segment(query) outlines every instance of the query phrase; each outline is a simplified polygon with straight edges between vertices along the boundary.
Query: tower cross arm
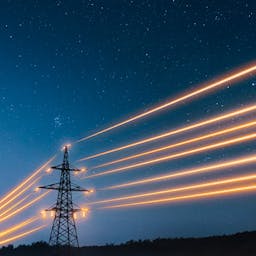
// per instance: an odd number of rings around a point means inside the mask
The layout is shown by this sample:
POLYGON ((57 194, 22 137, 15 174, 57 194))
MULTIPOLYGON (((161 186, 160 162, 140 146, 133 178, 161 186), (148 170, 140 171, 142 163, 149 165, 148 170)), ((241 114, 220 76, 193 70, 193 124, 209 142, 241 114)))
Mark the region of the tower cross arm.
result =
POLYGON ((82 170, 78 168, 72 168, 68 167, 66 170, 65 167, 63 167, 62 163, 61 165, 53 166, 52 165, 51 169, 58 170, 62 171, 63 169, 71 172, 81 172, 82 170))
POLYGON ((54 184, 50 184, 45 186, 41 186, 38 188, 45 189, 59 190, 60 186, 59 188, 59 183, 52 183, 54 184))
MULTIPOLYGON (((49 212, 54 211, 54 212, 63 210, 59 207, 55 206, 52 207, 45 210, 45 211, 49 212)), ((81 212, 83 210, 79 208, 74 208, 68 211, 73 213, 77 212, 81 212)))
POLYGON ((90 192, 90 190, 83 188, 75 184, 72 184, 71 187, 71 191, 75 191, 86 192, 90 192))

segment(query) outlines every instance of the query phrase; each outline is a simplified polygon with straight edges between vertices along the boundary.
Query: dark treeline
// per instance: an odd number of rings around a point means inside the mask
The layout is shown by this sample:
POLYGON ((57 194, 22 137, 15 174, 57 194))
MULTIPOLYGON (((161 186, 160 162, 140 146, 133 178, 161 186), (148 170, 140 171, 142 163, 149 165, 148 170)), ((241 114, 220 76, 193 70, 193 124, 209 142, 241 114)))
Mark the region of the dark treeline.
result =
POLYGON ((78 256, 151 256, 165 256, 169 255, 176 256, 235 256, 256 256, 256 232, 245 232, 233 235, 225 236, 219 236, 203 238, 191 238, 163 239, 131 241, 118 245, 88 246, 77 249, 75 247, 69 255, 66 248, 56 248, 50 247, 46 242, 37 242, 30 245, 21 245, 15 248, 11 245, 0 248, 0 256, 52 256, 59 255, 63 256, 67 255, 78 256))

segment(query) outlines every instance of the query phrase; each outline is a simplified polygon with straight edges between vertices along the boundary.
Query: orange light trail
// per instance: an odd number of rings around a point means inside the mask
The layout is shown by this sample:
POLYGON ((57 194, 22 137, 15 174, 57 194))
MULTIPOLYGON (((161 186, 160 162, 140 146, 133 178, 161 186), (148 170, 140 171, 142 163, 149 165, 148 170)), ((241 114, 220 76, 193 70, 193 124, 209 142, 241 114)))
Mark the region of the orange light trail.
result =
POLYGON ((256 71, 256 65, 254 64, 249 67, 244 68, 239 70, 232 74, 227 75, 224 77, 214 82, 212 82, 205 86, 197 88, 197 89, 178 97, 177 98, 167 102, 167 103, 161 105, 153 108, 143 113, 134 116, 124 121, 118 123, 114 125, 95 133, 86 137, 80 139, 75 142, 76 143, 84 141, 94 137, 98 135, 102 134, 119 127, 139 119, 154 113, 171 106, 176 105, 176 104, 193 97, 196 96, 200 95, 213 89, 224 85, 229 82, 232 82, 247 75, 249 75, 253 72, 256 71))
POLYGON ((46 225, 42 225, 40 226, 39 226, 35 228, 22 233, 12 237, 8 238, 4 240, 1 240, 0 243, 1 245, 14 241, 18 239, 20 239, 27 236, 40 230, 46 227, 46 225))
POLYGON ((228 189, 217 190, 213 191, 206 192, 180 196, 163 198, 159 199, 145 201, 130 203, 116 205, 103 207, 101 209, 119 208, 137 206, 150 205, 168 203, 176 201, 179 201, 191 199, 191 200, 196 199, 200 199, 212 197, 216 196, 227 195, 237 194, 239 192, 246 192, 255 191, 256 189, 256 185, 251 185, 253 186, 248 186, 236 187, 228 189))
POLYGON ((34 184, 40 180, 42 176, 39 177, 29 184, 23 189, 17 193, 7 201, 3 204, 0 206, 0 210, 7 206, 8 205, 21 195, 23 194, 31 188, 34 184))
POLYGON ((20 189, 24 186, 30 181, 44 169, 49 163, 53 161, 56 156, 54 156, 51 158, 44 164, 31 175, 27 178, 19 185, 9 193, 4 196, 0 201, 0 204, 9 198, 14 194, 20 189))
POLYGON ((181 177, 188 176, 196 174, 203 173, 211 171, 216 171, 224 168, 229 167, 247 164, 251 163, 256 161, 256 155, 251 155, 253 156, 245 157, 241 158, 237 160, 231 160, 223 162, 219 162, 219 163, 190 169, 182 170, 184 171, 179 171, 172 173, 164 175, 161 175, 153 177, 135 181, 112 186, 104 188, 101 190, 112 189, 117 189, 125 187, 133 186, 138 185, 161 181, 181 177))
POLYGON ((33 193, 31 193, 27 195, 17 202, 11 206, 10 207, 0 214, 0 217, 4 216, 8 213, 14 209, 18 206, 20 205, 29 198, 32 194, 33 193))
POLYGON ((241 109, 235 110, 231 112, 226 113, 200 122, 195 123, 191 125, 183 127, 160 134, 156 136, 151 137, 132 143, 116 148, 103 152, 90 156, 80 159, 77 161, 82 161, 92 159, 101 156, 120 151, 126 149, 130 148, 150 142, 165 138, 166 137, 184 132, 197 128, 205 126, 214 123, 218 121, 222 121, 229 118, 248 113, 252 111, 256 110, 256 105, 252 105, 241 109))
POLYGON ((155 196, 165 194, 171 194, 169 193, 184 191, 197 189, 202 188, 206 188, 208 187, 221 185, 246 181, 252 180, 256 180, 256 175, 244 175, 246 176, 235 177, 227 179, 213 181, 211 182, 200 183, 187 186, 172 188, 161 190, 145 193, 136 194, 129 196, 127 196, 116 198, 105 200, 98 201, 90 203, 89 204, 91 205, 103 203, 107 203, 119 201, 134 199, 152 196, 155 196))
POLYGON ((25 210, 31 206, 35 203, 37 202, 47 195, 50 191, 46 191, 46 192, 32 200, 27 203, 21 207, 9 214, 1 218, 0 217, 0 222, 1 222, 12 217, 17 215, 19 213, 25 210))
POLYGON ((152 154, 154 153, 163 151, 169 149, 178 147, 192 143, 196 142, 215 137, 221 135, 234 132, 236 131, 256 125, 256 120, 254 120, 254 121, 241 124, 242 125, 235 126, 215 132, 193 138, 188 140, 184 140, 180 142, 174 144, 170 144, 166 146, 157 148, 152 150, 133 155, 109 162, 96 166, 90 169, 94 169, 103 167, 122 162, 143 156, 152 154))
POLYGON ((0 233, 0 237, 2 237, 14 232, 24 227, 25 227, 34 222, 39 219, 37 217, 33 217, 33 218, 28 219, 16 225, 12 226, 12 227, 5 230, 1 232, 0 233))
POLYGON ((203 147, 196 148, 191 150, 181 152, 174 154, 168 155, 163 157, 157 158, 147 161, 137 163, 118 168, 99 173, 88 176, 85 178, 90 178, 111 174, 116 173, 122 171, 139 167, 147 165, 153 164, 172 159, 197 153, 206 151, 211 149, 215 149, 220 147, 223 146, 228 146, 241 142, 247 141, 256 138, 256 133, 255 133, 244 136, 238 137, 231 139, 219 142, 219 143, 207 145, 203 147))

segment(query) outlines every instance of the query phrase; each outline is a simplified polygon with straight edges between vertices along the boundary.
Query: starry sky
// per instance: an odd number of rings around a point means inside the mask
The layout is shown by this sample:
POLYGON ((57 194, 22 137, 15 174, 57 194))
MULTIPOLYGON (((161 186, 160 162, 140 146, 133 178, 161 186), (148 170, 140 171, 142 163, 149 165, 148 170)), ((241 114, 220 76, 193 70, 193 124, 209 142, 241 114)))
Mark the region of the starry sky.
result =
MULTIPOLYGON (((256 3, 252 0, 203 1, 169 0, 47 0, 41 1, 5 0, 1 2, 0 15, 0 116, 1 120, 0 129, 1 193, 5 193, 61 148, 63 144, 83 137, 167 100, 231 70, 255 60, 255 49, 256 3)), ((228 198, 205 200, 150 207, 134 208, 118 210, 91 210, 88 220, 79 223, 78 230, 81 244, 95 244, 118 243, 133 239, 149 239, 158 237, 203 236, 237 232, 256 229, 255 218, 256 209, 254 194, 228 198)), ((233 86, 228 85, 223 88, 208 95, 184 102, 174 109, 167 110, 77 145, 70 152, 71 161, 143 138, 214 115, 255 102, 256 92, 256 77, 251 77, 233 86)), ((139 169, 119 175, 106 176, 101 178, 76 180, 79 185, 96 188, 96 193, 89 198, 79 196, 75 197, 81 205, 86 205, 86 202, 129 193, 167 187, 179 183, 203 180, 209 177, 197 177, 184 181, 178 181, 121 191, 97 192, 98 188, 167 171, 237 156, 254 152, 254 141, 247 143, 157 165, 139 169)), ((79 167, 83 164, 89 168, 102 162, 115 159, 133 151, 128 151, 81 163, 74 163, 79 167)), ((47 229, 21 241, 27 243, 37 240, 47 240, 50 229, 47 229)), ((54 194, 41 205, 38 205, 38 209, 54 202, 54 194)), ((228 124, 219 124, 219 126, 207 127, 208 131, 223 127, 228 124)), ((48 180, 58 179, 58 175, 52 175, 48 180)), ((61 161, 61 154, 55 164, 61 161)), ((172 140, 160 141, 165 144, 172 140)), ((177 135, 176 140, 183 138, 177 135)))

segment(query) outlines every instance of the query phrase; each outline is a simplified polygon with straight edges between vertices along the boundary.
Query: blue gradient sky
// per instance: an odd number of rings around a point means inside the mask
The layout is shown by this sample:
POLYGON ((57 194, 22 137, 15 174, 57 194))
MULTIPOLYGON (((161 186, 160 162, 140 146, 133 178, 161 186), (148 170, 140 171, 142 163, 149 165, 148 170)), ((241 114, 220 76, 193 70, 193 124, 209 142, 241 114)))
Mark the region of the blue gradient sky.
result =
MULTIPOLYGON (((0 125, 1 141, 0 145, 1 181, 0 192, 3 194, 25 177, 57 151, 63 143, 80 138, 157 104, 195 87, 199 84, 249 62, 255 60, 255 45, 256 5, 255 1, 208 1, 164 0, 52 1, 10 1, 1 1, 0 16, 0 105, 0 125)), ((161 206, 113 210, 91 210, 88 220, 81 223, 78 228, 81 245, 90 244, 118 243, 131 239, 141 239, 162 237, 199 236, 238 232, 246 230, 255 230, 255 195, 244 195, 228 198, 197 201, 161 206)), ((208 95, 180 104, 177 108, 158 114, 83 143, 78 144, 71 150, 71 160, 74 161, 84 156, 89 155, 211 116, 255 102, 256 90, 256 77, 251 77, 233 86, 229 86, 208 95)), ((194 156, 135 170, 119 175, 113 175, 95 179, 77 181, 81 186, 98 188, 159 173, 175 170, 254 152, 255 141, 194 156)), ((119 195, 205 180, 208 176, 198 176, 189 179, 119 191, 105 192, 99 191, 88 199, 81 197, 75 197, 82 206, 89 201, 119 195)), ((55 194, 42 203, 16 218, 16 222, 32 215, 54 202, 55 194)), ((27 243, 38 240, 47 240, 50 228, 17 242, 27 243)), ((124 152, 83 163, 89 167, 104 161, 108 161, 125 155, 124 152)), ((209 127, 194 133, 207 132, 232 123, 228 122, 209 127)), ((52 182, 59 177, 55 174, 45 179, 42 183, 52 182)), ((247 169, 234 168, 233 173, 246 173, 247 169)), ((169 139, 148 146, 157 146, 173 141, 169 139)), ((61 154, 54 164, 61 162, 61 154)), ((249 166, 247 171, 252 171, 253 166, 249 166)), ((180 134, 175 140, 183 138, 180 134)), ((245 119, 254 116, 249 114, 245 119)))

